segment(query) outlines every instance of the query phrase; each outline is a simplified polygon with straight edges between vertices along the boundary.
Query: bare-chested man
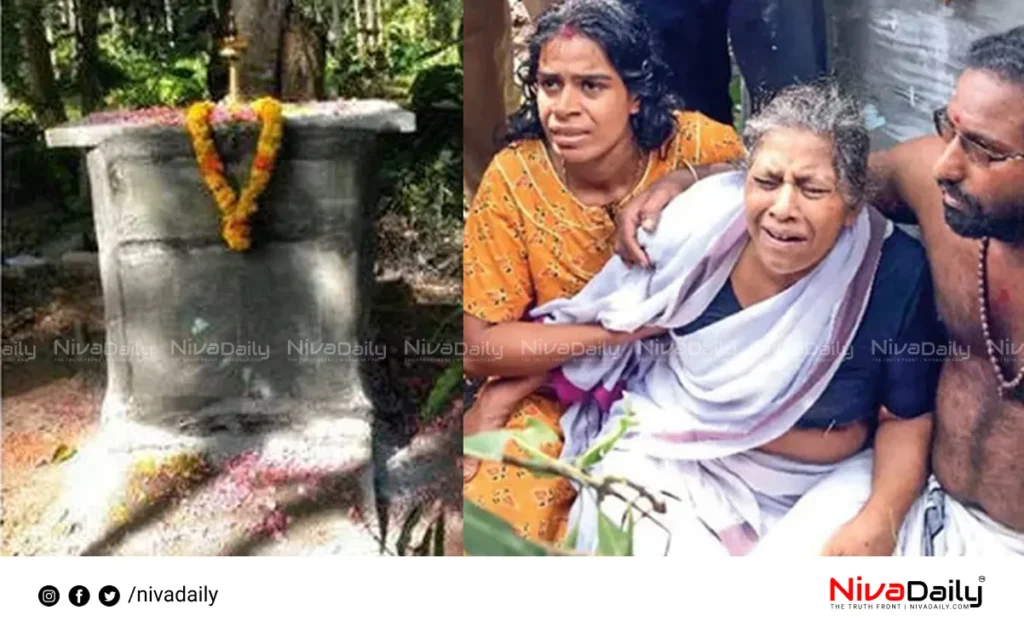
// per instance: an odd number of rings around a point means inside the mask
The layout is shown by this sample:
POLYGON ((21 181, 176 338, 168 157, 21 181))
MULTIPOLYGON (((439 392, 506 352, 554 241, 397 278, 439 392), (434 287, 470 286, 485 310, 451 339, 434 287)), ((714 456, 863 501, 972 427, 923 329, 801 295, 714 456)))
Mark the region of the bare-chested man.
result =
MULTIPOLYGON (((1024 26, 974 42, 949 104, 935 113, 937 134, 909 141, 872 156, 872 172, 879 186, 874 203, 896 222, 919 224, 934 279, 937 307, 955 352, 944 360, 937 397, 935 436, 932 451, 932 478, 903 525, 896 553, 908 555, 1024 555, 1024 26)), ((628 262, 645 265, 648 260, 634 238, 639 224, 651 229, 665 203, 693 182, 690 172, 679 172, 667 176, 619 214, 619 254, 628 262)))

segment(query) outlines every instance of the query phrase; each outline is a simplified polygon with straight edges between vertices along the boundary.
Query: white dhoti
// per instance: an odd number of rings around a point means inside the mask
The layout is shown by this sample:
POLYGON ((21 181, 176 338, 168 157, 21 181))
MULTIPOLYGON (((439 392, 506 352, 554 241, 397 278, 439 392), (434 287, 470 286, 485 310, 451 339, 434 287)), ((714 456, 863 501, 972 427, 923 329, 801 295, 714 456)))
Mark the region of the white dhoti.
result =
POLYGON ((1012 530, 988 517, 983 511, 965 506, 947 494, 933 475, 929 480, 925 493, 918 499, 909 511, 899 534, 896 555, 905 556, 954 556, 989 557, 1024 556, 1024 533, 1012 530))
MULTIPOLYGON (((610 453, 601 465, 601 473, 621 475, 654 493, 667 504, 665 514, 650 512, 650 504, 638 504, 662 525, 635 513, 634 556, 707 557, 737 555, 778 556, 818 556, 838 529, 857 514, 871 494, 873 451, 867 450, 839 463, 830 465, 805 464, 757 451, 712 460, 682 461, 641 458, 624 451, 610 453)), ((591 492, 584 492, 574 507, 570 523, 579 527, 576 549, 592 553, 597 551, 597 501, 591 492)), ((626 503, 616 498, 606 498, 600 507, 605 516, 619 524, 626 510, 626 503)), ((631 500, 637 495, 623 488, 624 496, 631 500)))

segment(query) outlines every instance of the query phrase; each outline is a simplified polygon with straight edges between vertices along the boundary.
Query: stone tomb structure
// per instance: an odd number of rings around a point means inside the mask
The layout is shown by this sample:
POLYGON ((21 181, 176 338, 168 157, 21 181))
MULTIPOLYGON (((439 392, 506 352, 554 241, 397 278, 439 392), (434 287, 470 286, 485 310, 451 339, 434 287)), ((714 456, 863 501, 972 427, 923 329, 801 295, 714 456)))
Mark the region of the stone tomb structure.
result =
MULTIPOLYGON (((373 276, 372 220, 376 204, 377 142, 381 133, 409 133, 416 127, 413 114, 383 101, 348 101, 285 109, 284 136, 270 182, 251 219, 252 247, 243 253, 229 250, 221 237, 219 209, 202 178, 184 125, 113 119, 66 125, 46 131, 49 147, 78 147, 86 152, 105 306, 107 380, 99 431, 73 458, 56 522, 69 553, 171 554, 300 553, 375 553, 378 545, 366 531, 373 523, 372 408, 359 367, 379 351, 362 338, 373 276)), ((215 143, 236 192, 245 185, 256 146, 257 122, 214 124, 215 143)))

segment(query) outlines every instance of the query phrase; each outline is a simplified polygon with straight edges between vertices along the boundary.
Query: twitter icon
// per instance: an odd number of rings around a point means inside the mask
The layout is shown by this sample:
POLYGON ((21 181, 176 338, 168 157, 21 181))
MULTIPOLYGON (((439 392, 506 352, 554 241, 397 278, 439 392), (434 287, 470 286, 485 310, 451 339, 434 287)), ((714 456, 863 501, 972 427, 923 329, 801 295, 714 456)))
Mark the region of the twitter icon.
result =
POLYGON ((114 585, 107 585, 100 590, 98 598, 101 603, 106 606, 111 607, 115 605, 119 602, 120 596, 119 590, 114 585))

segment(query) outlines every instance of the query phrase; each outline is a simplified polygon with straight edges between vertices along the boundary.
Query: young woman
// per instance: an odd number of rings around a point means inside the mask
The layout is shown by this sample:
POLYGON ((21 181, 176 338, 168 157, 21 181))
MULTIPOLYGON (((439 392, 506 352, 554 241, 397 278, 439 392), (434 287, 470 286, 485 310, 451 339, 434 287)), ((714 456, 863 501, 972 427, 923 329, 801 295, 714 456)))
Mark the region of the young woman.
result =
MULTIPOLYGON (((576 294, 605 264, 613 254, 615 235, 614 214, 618 206, 671 170, 686 169, 698 177, 730 168, 726 163, 742 158, 744 148, 734 130, 694 112, 680 111, 665 89, 666 69, 654 53, 648 27, 631 7, 612 0, 567 0, 540 15, 529 45, 529 61, 522 73, 525 101, 509 122, 509 142, 487 168, 464 227, 464 339, 467 349, 464 365, 468 375, 489 380, 464 419, 465 434, 499 427, 518 428, 532 416, 556 430, 565 406, 541 388, 549 373, 574 355, 595 346, 625 344, 656 332, 645 328, 628 334, 608 331, 596 325, 553 325, 531 322, 527 315, 530 307, 576 294)), ((464 497, 511 522, 528 538, 554 542, 564 533, 567 514, 576 493, 561 479, 539 478, 524 470, 498 464, 468 463, 465 474, 464 497)), ((555 456, 563 449, 559 442, 544 449, 555 456)))

